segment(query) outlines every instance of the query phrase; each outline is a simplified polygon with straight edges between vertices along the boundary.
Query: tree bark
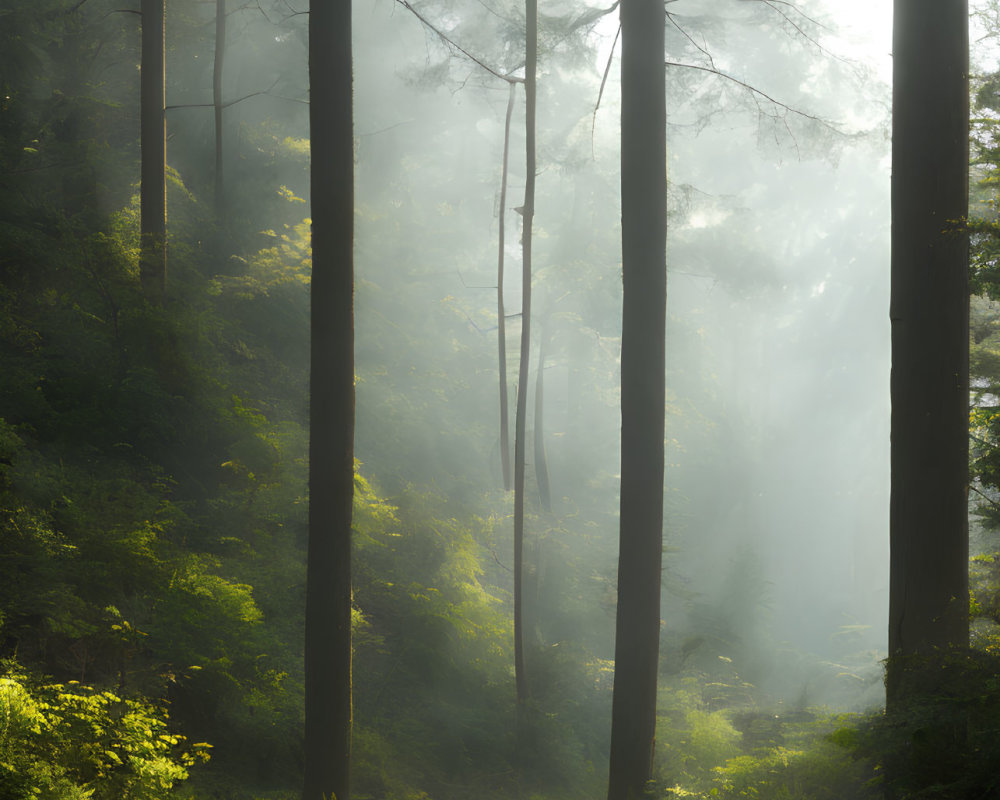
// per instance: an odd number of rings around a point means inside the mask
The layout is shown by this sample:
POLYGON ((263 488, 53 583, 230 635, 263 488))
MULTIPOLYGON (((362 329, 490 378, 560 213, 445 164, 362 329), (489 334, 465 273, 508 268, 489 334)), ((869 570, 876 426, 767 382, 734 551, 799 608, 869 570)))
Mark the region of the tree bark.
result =
POLYGON ((505 118, 500 197, 499 201, 497 297, 498 331, 499 396, 500 408, 500 448, 503 484, 505 492, 511 490, 511 473, 509 439, 509 415, 507 381, 506 328, 506 315, 504 303, 506 198, 508 179, 508 164, 511 120, 515 101, 516 85, 515 81, 509 81, 509 95, 505 118))
POLYGON ((915 693, 930 690, 944 672, 913 667, 968 644, 968 339, 969 335, 968 238, 960 227, 968 212, 968 5, 966 0, 895 0, 893 53, 894 67, 892 175, 891 329, 892 333, 889 663, 887 673, 887 702, 891 708, 915 693))
POLYGON ((537 33, 537 0, 526 0, 526 51, 525 84, 526 110, 526 180, 524 204, 522 210, 522 300, 520 356, 515 425, 514 504, 514 634, 516 695, 519 706, 524 704, 530 694, 525 671, 523 609, 523 562, 527 399, 529 379, 531 299, 531 254, 536 164, 535 141, 536 105, 537 33))
POLYGON ((141 0, 142 26, 141 39, 140 118, 140 280, 143 291, 151 303, 163 304, 166 284, 166 236, 165 141, 164 0, 141 0))
POLYGON ((305 637, 305 753, 304 800, 345 800, 349 797, 352 714, 351 673, 351 531, 354 478, 353 434, 354 416, 353 248, 354 180, 352 89, 351 2, 313 2, 310 9, 309 42, 312 229, 311 347, 310 502, 305 637))
POLYGON ((621 0, 622 43, 621 180, 622 207, 623 319, 621 362, 622 406, 620 541, 614 684, 608 800, 633 800, 643 796, 652 770, 656 715, 656 697, 660 620, 664 455, 666 260, 666 162, 663 4, 660 0, 621 0))

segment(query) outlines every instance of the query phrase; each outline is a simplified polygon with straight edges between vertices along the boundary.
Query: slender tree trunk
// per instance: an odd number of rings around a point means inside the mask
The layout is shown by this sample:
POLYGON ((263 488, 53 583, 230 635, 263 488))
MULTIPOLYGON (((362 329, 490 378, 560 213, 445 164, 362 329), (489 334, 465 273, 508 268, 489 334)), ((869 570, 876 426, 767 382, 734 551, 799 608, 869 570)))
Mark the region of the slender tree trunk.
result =
POLYGON ((526 175, 525 198, 522 210, 522 299, 520 356, 515 425, 515 444, 514 485, 515 496, 514 521, 514 633, 516 694, 519 705, 523 705, 529 695, 524 659, 523 594, 523 563, 526 439, 526 420, 530 351, 532 222, 534 210, 536 161, 535 146, 537 45, 537 0, 526 0, 526 50, 525 83, 526 111, 526 175))
POLYGON ((664 459, 666 256, 666 167, 663 3, 659 0, 622 0, 622 106, 621 119, 622 185, 623 324, 621 357, 622 409, 620 536, 615 664, 608 800, 634 800, 643 796, 646 782, 651 778, 655 732, 660 613, 664 459))
POLYGON ((968 241, 960 225, 968 211, 968 5, 966 0, 895 0, 892 178, 892 282, 890 314, 892 335, 889 661, 887 675, 887 702, 891 708, 922 692, 935 691, 948 674, 930 663, 950 650, 968 645, 968 338, 969 334, 968 241))
POLYGON ((154 304, 163 304, 166 282, 166 232, 165 141, 164 0, 141 0, 142 20, 140 94, 140 281, 146 297, 154 304))
POLYGON ((225 218, 224 172, 223 153, 223 71, 226 48, 226 0, 216 0, 216 25, 213 80, 214 129, 215 141, 215 174, 214 197, 216 217, 221 223, 225 218))
POLYGON ((511 491, 511 473, 509 439, 509 411, 508 407, 506 337, 506 318, 504 302, 505 230, 506 198, 508 179, 508 165, 511 119, 513 111, 516 91, 516 82, 509 81, 509 95, 505 119, 500 198, 499 202, 497 304, 498 308, 498 355, 499 377, 500 423, 499 429, 501 461, 504 490, 511 491))
POLYGON ((540 332, 538 363, 536 375, 534 406, 534 463, 541 508, 548 513, 552 511, 551 493, 544 438, 544 383, 545 353, 549 326, 545 325, 540 332))
POLYGON ((351 2, 313 2, 310 10, 309 41, 312 226, 310 496, 305 641, 305 774, 303 800, 349 800, 352 715, 351 674, 351 532, 354 474, 353 437, 354 419, 353 247, 354 189, 351 22, 351 2))

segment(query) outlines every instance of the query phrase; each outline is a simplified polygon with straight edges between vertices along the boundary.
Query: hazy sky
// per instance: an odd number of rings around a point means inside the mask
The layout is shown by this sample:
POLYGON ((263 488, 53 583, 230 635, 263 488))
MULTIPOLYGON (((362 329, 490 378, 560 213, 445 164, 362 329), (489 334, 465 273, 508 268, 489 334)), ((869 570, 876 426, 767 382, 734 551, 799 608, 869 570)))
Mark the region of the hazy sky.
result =
MULTIPOLYGON (((775 642, 849 663, 869 681, 852 700, 826 687, 838 702, 870 702, 880 690, 878 651, 884 650, 888 580, 889 266, 889 137, 891 0, 802 2, 803 13, 835 27, 809 43, 775 9, 798 19, 785 3, 765 7, 731 0, 678 0, 668 6, 710 49, 719 67, 791 106, 784 112, 735 85, 701 73, 669 70, 668 136, 672 217, 669 238, 668 365, 671 396, 684 415, 668 417, 668 439, 677 439, 666 481, 677 514, 667 524, 672 566, 710 601, 723 593, 732 562, 752 552, 767 588, 761 623, 775 642), (837 133, 798 112, 831 122, 837 133)), ((382 0, 357 15, 360 42, 356 80, 362 201, 393 203, 399 240, 389 252, 384 237, 359 229, 360 275, 375 282, 388 259, 385 281, 410 280, 413 302, 427 311, 416 324, 448 330, 448 339, 428 331, 420 357, 468 386, 446 393, 450 406, 423 405, 427 425, 413 452, 446 456, 450 434, 438 433, 456 414, 482 420, 485 450, 491 448, 495 298, 486 290, 495 262, 497 191, 506 90, 464 63, 395 4, 382 0), (465 378, 475 357, 476 378, 465 378)), ((612 69, 590 147, 590 116, 615 24, 610 18, 593 64, 574 62, 568 50, 547 52, 539 84, 540 164, 536 252, 539 291, 563 295, 582 329, 580 350, 569 356, 565 337, 554 342, 550 384, 552 482, 558 496, 606 508, 599 529, 611 554, 615 540, 617 411, 614 389, 592 394, 585 440, 559 428, 573 403, 574 375, 613 375, 620 310, 620 252, 617 248, 617 67, 612 69)), ((380 417, 359 405, 359 451, 379 445, 380 417)), ((509 242, 508 312, 520 308, 516 233, 509 242)), ((522 150, 515 133, 509 207, 520 206, 522 150)), ((485 32, 460 28, 453 32, 473 48, 495 45, 485 32)), ((360 292, 358 319, 365 319, 373 296, 360 292)), ((512 326, 508 352, 516 352, 516 328, 512 326)), ((509 230, 517 230, 517 215, 508 214, 509 230)), ((672 48, 685 46, 675 32, 672 48)))
POLYGON ((839 26, 841 52, 846 55, 867 60, 876 67, 878 77, 887 83, 891 82, 891 50, 892 0, 842 0, 838 2, 818 2, 813 1, 801 4, 804 9, 822 7, 839 26))

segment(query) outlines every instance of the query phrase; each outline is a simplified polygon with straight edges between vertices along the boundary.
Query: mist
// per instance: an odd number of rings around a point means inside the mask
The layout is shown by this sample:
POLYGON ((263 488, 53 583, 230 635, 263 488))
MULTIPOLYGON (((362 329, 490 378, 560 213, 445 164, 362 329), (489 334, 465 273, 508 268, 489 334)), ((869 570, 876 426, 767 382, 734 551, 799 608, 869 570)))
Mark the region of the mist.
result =
MULTIPOLYGON (((729 645, 795 653, 762 666, 760 678, 782 699, 860 709, 879 704, 887 602, 888 416, 888 85, 881 82, 889 33, 886 21, 871 30, 838 30, 841 13, 816 5, 797 18, 808 35, 772 11, 678 2, 668 8, 679 27, 668 29, 668 60, 715 67, 743 83, 689 68, 668 67, 669 234, 668 281, 665 643, 697 634, 699 608, 755 606, 729 645), (749 597, 728 598, 735 576, 749 571, 749 597), (823 671, 852 675, 838 682, 823 671)), ((390 204, 394 237, 386 242, 384 225, 358 217, 359 457, 387 487, 419 479, 404 466, 417 462, 423 481, 438 463, 459 458, 465 467, 460 496, 495 498, 498 475, 495 385, 495 249, 506 86, 457 53, 398 5, 383 3, 360 13, 356 74, 359 196, 390 204), (401 389, 400 371, 435 376, 442 385, 388 470, 380 386, 393 387, 410 403, 421 404, 414 390, 401 389), (366 333, 373 319, 392 319, 412 342, 405 355, 369 383, 366 379, 366 333), (408 310, 379 304, 389 284, 405 283, 408 310), (453 440, 456 429, 477 430, 480 439, 453 440)), ((541 62, 535 321, 553 341, 546 359, 546 447, 560 525, 595 525, 595 532, 563 546, 580 551, 577 569, 614 579, 616 542, 620 288, 616 69, 611 68, 599 110, 594 108, 616 23, 605 19, 584 40, 589 56, 550 51, 541 62)), ((509 236, 506 308, 520 308, 519 247, 509 236)), ((514 133, 510 197, 517 198, 524 174, 514 133)), ((454 38, 475 51, 474 30, 455 26, 454 38)), ((516 353, 517 319, 508 324, 508 354, 516 353)), ((611 642, 611 617, 605 614, 595 625, 611 642)), ((539 518, 535 537, 553 525, 539 518)))
MULTIPOLYGON (((184 732, 171 752, 192 774, 190 796, 296 797, 302 768, 304 566, 308 533, 310 210, 308 12, 290 0, 228 7, 223 90, 223 197, 214 198, 213 3, 167 4, 168 305, 153 309, 138 293, 138 25, 134 15, 93 0, 79 19, 55 0, 44 16, 21 7, 10 18, 41 43, 11 68, 0 134, 16 144, 0 175, 0 207, 12 219, 0 266, 43 263, 19 287, 0 355, 12 388, 0 391, 0 500, 39 542, 20 563, 71 564, 40 573, 37 602, 17 600, 27 583, 0 572, 0 654, 28 693, 120 692, 165 730, 184 732), (74 126, 77 150, 57 150, 51 131, 74 126)), ((504 0, 373 0, 354 3, 356 476, 354 515, 355 794, 367 798, 584 797, 606 788, 618 570, 622 295, 618 6, 542 3, 538 84, 538 168, 534 218, 524 603, 532 702, 528 716, 512 697, 513 499, 501 476, 497 298, 498 233, 504 219, 507 396, 512 433, 521 328, 521 229, 525 182, 524 6, 504 0), (513 89, 506 202, 500 201, 507 101, 513 89), (543 448, 552 508, 544 508, 536 443, 543 448)), ((668 184, 665 485, 657 751, 660 796, 730 796, 744 755, 761 769, 796 748, 825 759, 835 731, 883 708, 888 608, 891 3, 674 0, 665 4, 668 184)), ((856 777, 865 769, 850 751, 826 769, 856 777)))

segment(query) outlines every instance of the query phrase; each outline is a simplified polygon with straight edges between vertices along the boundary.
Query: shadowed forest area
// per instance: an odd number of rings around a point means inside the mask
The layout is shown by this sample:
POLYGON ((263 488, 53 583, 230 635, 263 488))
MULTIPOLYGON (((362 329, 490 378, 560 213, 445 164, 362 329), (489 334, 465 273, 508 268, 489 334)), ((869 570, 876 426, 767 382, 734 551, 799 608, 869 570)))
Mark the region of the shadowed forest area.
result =
MULTIPOLYGON (((353 523, 339 541, 351 546, 350 683, 350 794, 356 800, 574 800, 608 795, 613 706, 632 688, 621 683, 625 593, 632 583, 624 547, 634 471, 626 459, 636 438, 662 454, 664 481, 646 480, 663 521, 652 531, 662 556, 653 604, 649 763, 637 773, 643 797, 822 799, 1000 798, 1000 224, 997 209, 1000 162, 1000 4, 986 0, 971 10, 971 76, 964 6, 953 2, 952 62, 935 44, 927 68, 956 79, 940 93, 969 99, 968 138, 962 111, 938 108, 930 79, 892 77, 919 40, 887 0, 670 0, 643 6, 663 21, 663 91, 624 66, 644 26, 623 7, 540 0, 359 0, 353 4, 353 523), (926 248, 952 259, 958 361, 938 363, 939 321, 914 313, 925 336, 903 343, 905 258, 900 211, 903 180, 902 92, 921 88, 927 122, 906 122, 930 148, 936 118, 959 125, 947 152, 908 156, 941 196, 947 172, 970 210, 937 211, 926 248), (628 157, 654 112, 644 100, 628 129, 630 88, 665 98, 666 174, 664 209, 667 293, 648 297, 665 312, 664 435, 629 434, 631 386, 655 383, 628 353, 663 362, 629 302, 630 230, 646 229, 625 181, 663 175, 628 157), (893 414, 935 382, 948 389, 961 441, 943 443, 959 468, 923 467, 925 439, 890 417, 890 361, 893 414), (928 520, 929 534, 905 533, 903 502, 916 496, 943 508, 946 481, 961 521, 928 520), (912 634, 925 587, 901 583, 903 574, 926 580, 926 621, 912 634), (904 460, 926 480, 900 484, 904 460)), ((325 315, 313 292, 313 236, 331 239, 317 197, 350 198, 346 186, 315 182, 317 40, 306 0, 7 0, 0 5, 0 800, 285 800, 302 797, 312 729, 306 723, 306 565, 317 535, 309 498, 328 494, 316 471, 317 322, 351 326, 346 312, 325 315)), ((913 293, 946 306, 944 291, 914 268, 913 293)))

